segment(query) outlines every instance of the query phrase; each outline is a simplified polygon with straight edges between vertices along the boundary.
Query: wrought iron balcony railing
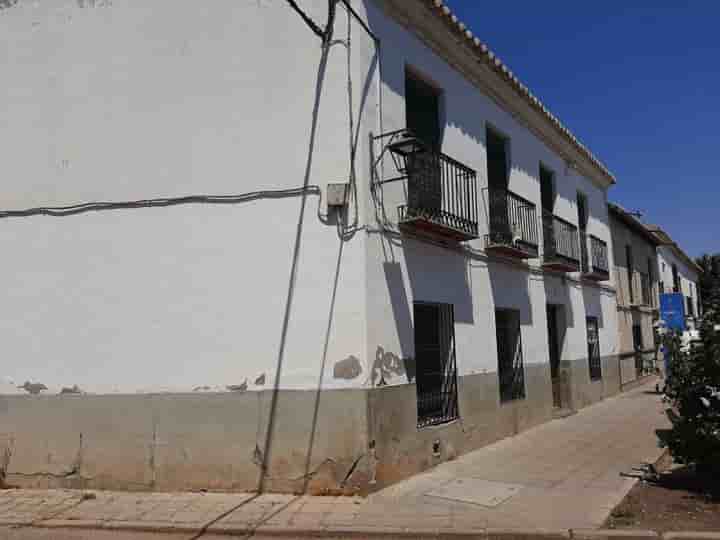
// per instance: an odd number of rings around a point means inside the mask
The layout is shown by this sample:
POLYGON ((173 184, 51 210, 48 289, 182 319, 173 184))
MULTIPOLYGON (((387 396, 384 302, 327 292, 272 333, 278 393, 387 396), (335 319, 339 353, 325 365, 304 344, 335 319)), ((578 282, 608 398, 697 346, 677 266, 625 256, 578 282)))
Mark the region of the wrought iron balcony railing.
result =
POLYGON ((588 235, 581 229, 580 236, 581 262, 582 273, 584 277, 598 281, 605 281, 609 279, 609 269, 607 243, 592 235, 588 235))
POLYGON ((383 184, 390 182, 401 181, 407 183, 402 190, 405 202, 398 206, 398 224, 402 230, 458 241, 465 241, 478 237, 478 206, 476 172, 460 162, 425 144, 407 129, 374 137, 375 140, 388 140, 382 150, 381 157, 387 151, 390 155, 399 176, 377 182, 383 184))
POLYGON ((538 235, 536 206, 531 202, 508 190, 489 187, 482 190, 487 204, 488 226, 488 233, 485 238, 485 247, 487 251, 518 258, 533 258, 538 256, 538 235))
POLYGON ((542 217, 543 231, 543 267, 569 272, 580 271, 580 253, 577 227, 571 223, 558 217, 547 211, 543 211, 542 217))

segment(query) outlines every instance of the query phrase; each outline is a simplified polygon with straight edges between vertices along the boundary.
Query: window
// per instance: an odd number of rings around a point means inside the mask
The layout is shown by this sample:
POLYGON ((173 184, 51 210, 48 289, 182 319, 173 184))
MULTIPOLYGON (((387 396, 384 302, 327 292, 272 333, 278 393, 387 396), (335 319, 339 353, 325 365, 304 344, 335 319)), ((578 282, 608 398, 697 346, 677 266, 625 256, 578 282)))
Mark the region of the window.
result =
POLYGON ((541 164, 539 173, 541 192, 541 202, 542 210, 552 213, 554 209, 554 200, 555 196, 554 181, 554 173, 541 164))
POLYGON ((552 257, 558 253, 558 244, 561 244, 567 250, 561 253, 573 253, 568 244, 567 234, 556 234, 555 221, 553 213, 554 205, 554 182, 553 173, 540 163, 539 174, 541 192, 542 224, 542 230, 544 246, 544 256, 548 258, 552 257))
POLYGON ((440 148, 441 138, 439 107, 439 92, 412 72, 406 70, 405 88, 406 108, 406 127, 426 145, 426 151, 414 152, 408 157, 406 165, 408 174, 407 199, 409 212, 437 217, 441 216, 443 204, 441 172, 436 153, 440 148))
POLYGON ((642 331, 640 324, 634 324, 632 329, 633 333, 633 345, 635 350, 638 351, 643 350, 643 346, 642 331))
POLYGON ((688 296, 687 298, 686 296, 687 310, 687 316, 692 317, 694 317, 694 306, 693 302, 692 297, 688 296))
POLYGON ((505 402, 525 398, 524 372, 521 334, 520 325, 520 314, 519 310, 499 309, 495 311, 498 360, 498 371, 500 394, 500 401, 505 402))
POLYGON ((594 381, 602 379, 601 356, 600 358, 599 337, 598 321, 597 317, 586 317, 587 334, 588 356, 590 379, 594 381))
POLYGON ((578 220, 579 228, 584 232, 586 231, 588 222, 587 199, 586 195, 581 192, 577 192, 577 198, 578 220))
POLYGON ((648 257, 647 260, 647 267, 649 286, 649 292, 650 298, 647 299, 648 305, 652 306, 656 306, 657 299, 654 293, 654 286, 655 280, 653 263, 652 258, 648 257))
POLYGON ((513 242, 513 232, 514 224, 512 205, 507 191, 509 179, 508 175, 507 140, 492 129, 488 127, 486 133, 487 168, 488 180, 490 233, 493 242, 505 244, 513 242))
POLYGON ((674 263, 672 266, 673 286, 673 292, 677 293, 681 291, 681 287, 680 278, 678 272, 677 267, 674 263))
POLYGON ((634 303, 634 291, 633 282, 634 264, 633 257, 632 248, 629 244, 625 246, 626 262, 626 266, 628 282, 629 290, 629 294, 630 304, 634 303))
POLYGON ((486 135, 487 166, 488 172, 488 187, 496 189, 507 190, 509 177, 508 174, 507 139, 499 134, 491 128, 486 128, 486 135))
POLYGON ((587 201, 586 195, 578 191, 576 197, 578 216, 578 222, 580 245, 581 267, 583 272, 590 272, 590 263, 588 253, 588 242, 586 233, 588 220, 587 201))
POLYGON ((457 379, 455 358, 454 313, 452 304, 443 304, 415 302, 413 306, 414 310, 414 330, 416 365, 416 381, 418 420, 418 427, 444 423, 458 418, 457 379))
POLYGON ((406 127, 432 149, 439 149, 441 141, 440 116, 439 112, 440 106, 440 92, 411 71, 406 69, 405 84, 406 127))
POLYGON ((660 294, 664 294, 665 292, 665 288, 664 281, 660 281, 659 284, 659 290, 660 294))

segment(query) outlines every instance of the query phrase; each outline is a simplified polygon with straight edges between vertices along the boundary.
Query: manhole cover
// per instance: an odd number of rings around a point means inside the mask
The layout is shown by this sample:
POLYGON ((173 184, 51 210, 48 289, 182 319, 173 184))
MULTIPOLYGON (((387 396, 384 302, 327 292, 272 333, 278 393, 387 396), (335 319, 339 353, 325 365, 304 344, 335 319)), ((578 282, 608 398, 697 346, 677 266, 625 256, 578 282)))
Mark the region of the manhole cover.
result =
POLYGON ((522 485, 502 483, 470 478, 458 479, 450 482, 425 494, 427 496, 474 504, 489 507, 495 507, 507 500, 517 493, 522 487, 522 485))

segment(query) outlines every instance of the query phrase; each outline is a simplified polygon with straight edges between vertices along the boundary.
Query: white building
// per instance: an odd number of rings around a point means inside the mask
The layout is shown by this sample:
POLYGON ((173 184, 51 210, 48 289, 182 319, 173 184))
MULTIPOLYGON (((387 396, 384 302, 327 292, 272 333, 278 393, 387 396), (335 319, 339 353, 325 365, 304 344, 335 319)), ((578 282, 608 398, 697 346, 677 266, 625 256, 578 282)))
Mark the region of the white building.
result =
POLYGON ((648 225, 647 227, 659 242, 657 252, 659 271, 659 287, 660 293, 682 293, 685 299, 685 314, 688 325, 691 329, 695 327, 696 320, 700 315, 700 300, 698 290, 698 284, 699 276, 702 271, 701 267, 690 257, 684 251, 666 232, 656 225, 648 225))
POLYGON ((578 409, 619 391, 617 314, 607 204, 612 175, 439 0, 298 0, 296 6, 281 0, 191 2, 100 0, 17 1, 0 8, 2 177, 0 331, 4 355, 0 377, 0 464, 11 483, 154 489, 198 488, 353 491, 383 486, 459 454, 553 418, 553 409, 578 409), (346 184, 342 198, 330 184, 346 184))

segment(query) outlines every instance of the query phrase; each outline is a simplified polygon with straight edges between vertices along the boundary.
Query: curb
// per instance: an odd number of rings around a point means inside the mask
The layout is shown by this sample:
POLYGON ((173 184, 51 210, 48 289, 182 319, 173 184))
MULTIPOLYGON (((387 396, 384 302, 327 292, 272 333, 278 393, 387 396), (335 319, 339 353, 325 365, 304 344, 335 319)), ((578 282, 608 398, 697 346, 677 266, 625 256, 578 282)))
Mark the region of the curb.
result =
POLYGON ((660 532, 648 530, 618 529, 577 530, 569 529, 548 530, 538 529, 423 529, 387 527, 381 528, 368 527, 304 528, 280 527, 252 527, 212 526, 205 529, 203 527, 135 522, 112 522, 69 520, 50 520, 29 525, 36 528, 54 529, 95 530, 134 532, 197 534, 201 532, 218 536, 237 536, 252 535, 258 538, 323 538, 328 539, 361 538, 365 540, 381 539, 386 540, 398 539, 443 540, 457 539, 462 540, 720 540, 720 532, 702 531, 660 532))

